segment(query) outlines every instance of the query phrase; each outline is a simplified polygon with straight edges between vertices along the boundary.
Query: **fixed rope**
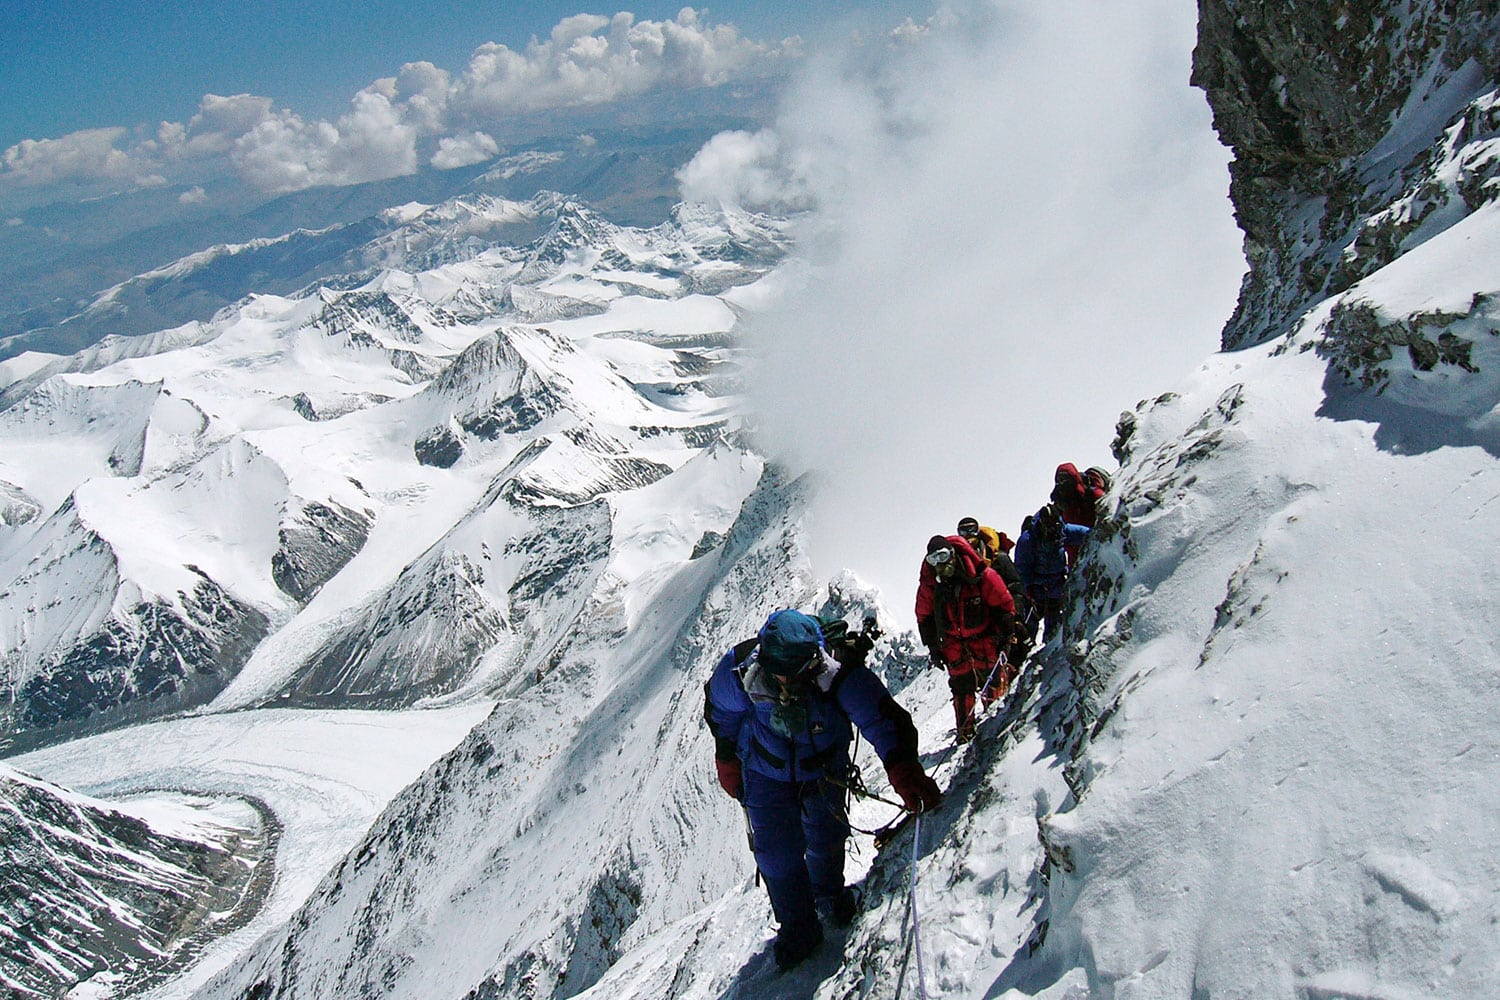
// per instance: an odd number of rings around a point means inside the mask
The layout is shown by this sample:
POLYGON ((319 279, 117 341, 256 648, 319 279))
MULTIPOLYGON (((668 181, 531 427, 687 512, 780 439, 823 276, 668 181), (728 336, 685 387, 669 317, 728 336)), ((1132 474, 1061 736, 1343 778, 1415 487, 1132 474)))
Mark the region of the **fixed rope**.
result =
POLYGON ((983 697, 983 692, 988 691, 994 678, 1003 666, 1007 665, 1008 661, 1006 653, 1002 650, 980 690, 981 698, 983 697))
POLYGON ((919 914, 917 903, 918 867, 921 833, 921 814, 917 813, 914 818, 913 845, 909 894, 909 903, 912 920, 913 940, 917 971, 917 989, 920 1000, 926 1000, 924 957, 922 947, 919 914))

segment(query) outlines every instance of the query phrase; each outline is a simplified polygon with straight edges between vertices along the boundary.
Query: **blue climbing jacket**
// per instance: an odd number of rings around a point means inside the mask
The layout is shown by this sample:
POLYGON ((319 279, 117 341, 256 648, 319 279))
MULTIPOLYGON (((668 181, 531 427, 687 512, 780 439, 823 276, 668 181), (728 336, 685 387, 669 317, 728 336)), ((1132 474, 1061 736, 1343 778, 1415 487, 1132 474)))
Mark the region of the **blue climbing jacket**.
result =
POLYGON ((738 758, 745 769, 785 783, 809 781, 830 774, 844 781, 854 725, 866 737, 884 764, 917 759, 917 732, 908 712, 897 704, 879 678, 865 666, 841 664, 821 649, 821 664, 797 679, 798 697, 785 700, 775 679, 760 665, 756 640, 751 639, 734 647, 720 660, 705 687, 705 717, 716 740, 716 755, 721 759, 738 758))
POLYGON ((1063 522, 1057 539, 1049 542, 1034 526, 1022 531, 1014 551, 1014 563, 1029 596, 1035 599, 1060 599, 1064 596, 1068 567, 1066 545, 1081 545, 1090 533, 1089 527, 1063 522))

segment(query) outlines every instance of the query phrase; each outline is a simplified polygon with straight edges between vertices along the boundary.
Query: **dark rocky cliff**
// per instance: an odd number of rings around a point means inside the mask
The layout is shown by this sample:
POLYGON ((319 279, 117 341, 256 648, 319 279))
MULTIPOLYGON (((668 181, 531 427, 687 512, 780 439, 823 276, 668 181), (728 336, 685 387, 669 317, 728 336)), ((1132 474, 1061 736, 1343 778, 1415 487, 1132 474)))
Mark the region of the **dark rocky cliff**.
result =
POLYGON ((1231 191, 1250 267, 1236 311, 1223 332, 1225 349, 1253 346, 1284 332, 1307 307, 1343 290, 1500 195, 1500 160, 1494 140, 1500 121, 1492 93, 1500 73, 1500 5, 1490 0, 1319 0, 1200 0, 1199 40, 1194 55, 1193 83, 1206 91, 1220 137, 1233 151, 1231 191))

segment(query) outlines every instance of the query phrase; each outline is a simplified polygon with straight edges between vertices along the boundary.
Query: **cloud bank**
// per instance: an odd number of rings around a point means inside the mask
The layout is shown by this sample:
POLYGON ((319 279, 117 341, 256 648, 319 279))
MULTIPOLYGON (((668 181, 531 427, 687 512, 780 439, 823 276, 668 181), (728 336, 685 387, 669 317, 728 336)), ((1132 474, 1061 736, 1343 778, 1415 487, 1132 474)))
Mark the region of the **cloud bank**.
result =
POLYGON ((333 120, 307 119, 258 95, 206 96, 189 122, 164 122, 152 130, 117 128, 88 130, 53 139, 23 140, 0 155, 0 190, 162 184, 168 178, 193 180, 229 171, 265 193, 284 193, 318 185, 350 184, 411 174, 425 163, 444 170, 494 157, 499 147, 483 129, 512 116, 551 109, 600 104, 658 89, 715 86, 743 76, 780 71, 800 53, 796 38, 768 45, 746 39, 731 25, 712 25, 693 8, 684 8, 673 21, 636 20, 633 14, 572 16, 559 22, 545 40, 534 39, 523 51, 492 42, 477 48, 465 69, 456 75, 427 62, 406 64, 395 76, 375 81, 352 97, 348 111, 333 120))
POLYGON ((924 540, 969 514, 1015 535, 1022 516, 1046 501, 1056 463, 1113 466, 1109 446, 1119 412, 1164 391, 1212 351, 1233 303, 1244 264, 1227 194, 1227 153, 1215 139, 1206 102, 1187 82, 1195 26, 1192 8, 1170 0, 1121 5, 1092 0, 975 4, 807 68, 772 132, 720 136, 680 173, 685 195, 779 210, 809 203, 794 287, 750 329, 758 361, 750 377, 760 432, 772 449, 823 479, 816 510, 815 557, 823 574, 848 566, 881 587, 896 610, 907 617, 924 540))

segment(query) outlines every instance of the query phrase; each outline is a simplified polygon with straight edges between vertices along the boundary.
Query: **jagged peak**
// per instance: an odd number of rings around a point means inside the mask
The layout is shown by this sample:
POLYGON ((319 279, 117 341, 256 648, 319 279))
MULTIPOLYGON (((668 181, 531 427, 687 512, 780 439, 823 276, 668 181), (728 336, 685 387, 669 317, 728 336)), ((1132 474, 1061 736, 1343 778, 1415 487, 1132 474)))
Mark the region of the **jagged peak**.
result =
POLYGON ((425 392, 453 396, 464 396, 480 391, 502 374, 513 376, 505 380, 508 384, 517 381, 520 376, 529 370, 529 364, 512 342, 517 332, 516 328, 497 328, 473 341, 458 354, 433 381, 425 392))

